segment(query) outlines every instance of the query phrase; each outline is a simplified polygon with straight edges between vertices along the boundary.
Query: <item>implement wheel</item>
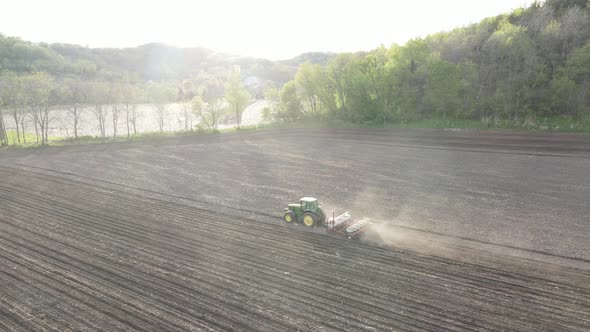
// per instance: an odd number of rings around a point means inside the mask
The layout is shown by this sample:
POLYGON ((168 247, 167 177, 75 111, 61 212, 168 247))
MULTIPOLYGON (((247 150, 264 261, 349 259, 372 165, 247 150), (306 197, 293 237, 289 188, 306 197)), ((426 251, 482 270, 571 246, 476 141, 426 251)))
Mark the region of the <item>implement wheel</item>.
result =
POLYGON ((315 214, 310 212, 306 212, 303 216, 303 224, 307 227, 313 227, 315 226, 317 222, 317 218, 315 214))
POLYGON ((292 222, 296 220, 296 218, 295 214, 291 211, 286 211, 284 215, 284 221, 288 223, 294 223, 292 222))

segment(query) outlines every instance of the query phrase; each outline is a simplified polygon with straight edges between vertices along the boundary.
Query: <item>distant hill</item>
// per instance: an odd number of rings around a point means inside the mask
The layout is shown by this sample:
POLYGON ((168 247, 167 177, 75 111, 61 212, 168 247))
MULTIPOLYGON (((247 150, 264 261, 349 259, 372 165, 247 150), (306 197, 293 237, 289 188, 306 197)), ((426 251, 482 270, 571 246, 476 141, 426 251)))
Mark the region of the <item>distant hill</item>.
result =
POLYGON ((320 53, 306 53, 289 60, 279 61, 271 61, 266 59, 238 56, 216 52, 203 47, 187 48, 179 48, 163 44, 153 43, 131 48, 90 48, 78 45, 60 44, 34 43, 17 38, 0 35, 0 71, 8 70, 23 73, 39 70, 46 71, 55 76, 79 76, 85 78, 127 79, 134 81, 175 81, 220 75, 224 75, 236 65, 240 66, 245 77, 252 76, 261 82, 270 81, 279 86, 292 79, 299 65, 308 61, 324 65, 334 54, 320 53))
POLYGON ((313 52, 307 52, 309 53, 304 53, 291 59, 281 61, 279 62, 288 65, 297 67, 301 64, 306 62, 310 62, 315 64, 326 65, 329 60, 337 56, 337 53, 313 52))

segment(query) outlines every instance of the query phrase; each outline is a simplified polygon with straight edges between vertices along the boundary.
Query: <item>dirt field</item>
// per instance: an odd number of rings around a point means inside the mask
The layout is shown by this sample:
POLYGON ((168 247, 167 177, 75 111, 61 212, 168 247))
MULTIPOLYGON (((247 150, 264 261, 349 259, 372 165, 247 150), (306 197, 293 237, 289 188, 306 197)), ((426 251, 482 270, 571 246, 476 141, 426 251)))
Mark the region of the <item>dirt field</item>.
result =
POLYGON ((160 330, 372 331, 393 330, 438 331, 443 330, 588 331, 590 324, 590 136, 583 135, 477 132, 377 130, 292 130, 174 139, 141 143, 82 146, 0 152, 0 330, 160 330), (359 242, 335 238, 320 232, 284 224, 280 219, 282 208, 302 196, 318 196, 325 209, 373 218, 375 229, 359 242))

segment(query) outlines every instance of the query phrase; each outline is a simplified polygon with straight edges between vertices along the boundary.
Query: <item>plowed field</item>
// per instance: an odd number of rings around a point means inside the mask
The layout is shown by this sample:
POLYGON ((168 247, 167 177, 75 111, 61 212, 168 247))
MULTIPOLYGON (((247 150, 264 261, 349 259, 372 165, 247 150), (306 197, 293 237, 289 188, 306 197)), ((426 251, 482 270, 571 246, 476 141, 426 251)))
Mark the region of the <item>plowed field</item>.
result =
POLYGON ((163 140, 139 143, 79 146, 0 152, 0 330, 104 330, 365 331, 473 331, 589 331, 590 325, 590 138, 584 135, 380 130, 288 130, 163 140), (280 219, 283 206, 303 196, 318 196, 325 210, 351 211, 353 215, 373 218, 375 228, 360 241, 342 239, 297 225, 286 225, 280 219))

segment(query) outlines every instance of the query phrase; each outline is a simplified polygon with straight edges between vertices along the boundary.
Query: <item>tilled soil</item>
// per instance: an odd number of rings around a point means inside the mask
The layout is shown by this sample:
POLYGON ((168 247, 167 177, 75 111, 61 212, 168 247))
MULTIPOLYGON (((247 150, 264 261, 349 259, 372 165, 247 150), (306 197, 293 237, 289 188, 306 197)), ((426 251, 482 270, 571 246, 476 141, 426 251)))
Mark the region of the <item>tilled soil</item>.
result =
POLYGON ((144 142, 0 152, 0 330, 165 330, 370 331, 393 330, 438 331, 442 330, 587 331, 590 327, 590 257, 589 253, 590 139, 585 135, 378 130, 288 130, 144 142), (372 217, 377 225, 362 241, 352 241, 280 222, 282 207, 306 195, 318 197, 327 211, 349 209, 354 215, 372 217))

